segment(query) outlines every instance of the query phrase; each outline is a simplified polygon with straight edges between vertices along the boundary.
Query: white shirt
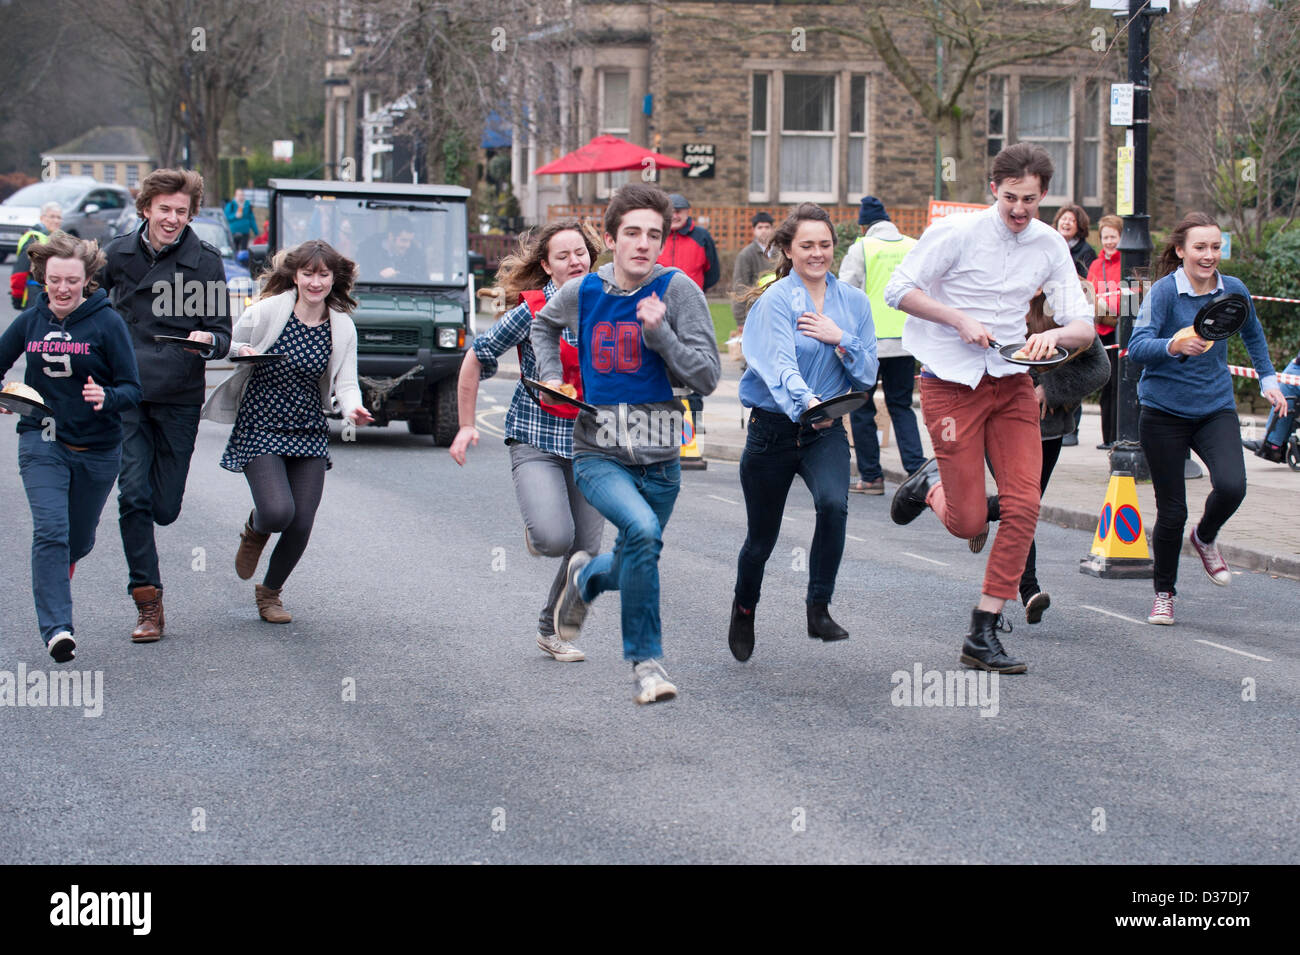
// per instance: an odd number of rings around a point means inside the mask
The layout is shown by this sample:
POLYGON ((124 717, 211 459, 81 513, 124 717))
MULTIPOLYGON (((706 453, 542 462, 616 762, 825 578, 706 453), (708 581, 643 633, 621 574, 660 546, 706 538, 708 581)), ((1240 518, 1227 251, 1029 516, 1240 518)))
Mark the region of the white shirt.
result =
MULTIPOLYGON (((916 289, 982 323, 1002 345, 1022 341, 1028 336, 1025 318, 1030 301, 1040 287, 1047 293, 1048 312, 1059 326, 1080 319, 1092 323, 1094 312, 1082 288, 1065 240, 1047 224, 1035 218, 1019 234, 1009 230, 994 205, 984 211, 946 216, 932 224, 897 267, 883 294, 886 302, 897 309, 907 292, 916 289)), ((985 374, 996 377, 1025 372, 1025 368, 1005 361, 997 350, 963 342, 955 328, 909 315, 904 324, 902 345, 938 377, 975 388, 985 374)))

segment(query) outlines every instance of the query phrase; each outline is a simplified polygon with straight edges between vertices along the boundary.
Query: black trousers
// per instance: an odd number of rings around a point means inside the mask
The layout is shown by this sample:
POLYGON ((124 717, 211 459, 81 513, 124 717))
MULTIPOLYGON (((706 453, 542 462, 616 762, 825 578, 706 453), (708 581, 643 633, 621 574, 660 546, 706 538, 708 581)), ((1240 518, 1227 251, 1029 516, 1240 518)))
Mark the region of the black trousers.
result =
POLYGON ((1246 492, 1246 479, 1239 420, 1234 410, 1226 410, 1201 418, 1185 418, 1143 406, 1140 413, 1139 439, 1151 473, 1158 508, 1153 536, 1154 591, 1174 594, 1180 552, 1187 514, 1184 462, 1189 448, 1195 451, 1208 467, 1212 490, 1206 501, 1204 512, 1196 528, 1197 537, 1204 543, 1213 542, 1222 527, 1243 502, 1246 492))

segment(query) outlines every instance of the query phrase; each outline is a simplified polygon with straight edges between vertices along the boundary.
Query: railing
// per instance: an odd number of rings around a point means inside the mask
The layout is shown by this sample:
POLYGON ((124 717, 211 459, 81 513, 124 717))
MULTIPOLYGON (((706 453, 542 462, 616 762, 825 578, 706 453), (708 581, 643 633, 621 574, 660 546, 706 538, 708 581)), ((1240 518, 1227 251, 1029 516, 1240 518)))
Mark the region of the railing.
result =
MULTIPOLYGON (((690 212, 696 223, 708 230, 720 252, 737 252, 753 239, 751 219, 756 212, 765 211, 771 214, 778 226, 790 212, 790 206, 692 206, 690 212)), ((925 228, 928 216, 928 207, 897 207, 886 210, 902 234, 918 237, 925 228)), ((548 221, 564 218, 590 219, 598 224, 603 220, 605 204, 571 204, 548 206, 548 221)), ((823 205, 835 224, 856 222, 859 207, 855 205, 823 205)))

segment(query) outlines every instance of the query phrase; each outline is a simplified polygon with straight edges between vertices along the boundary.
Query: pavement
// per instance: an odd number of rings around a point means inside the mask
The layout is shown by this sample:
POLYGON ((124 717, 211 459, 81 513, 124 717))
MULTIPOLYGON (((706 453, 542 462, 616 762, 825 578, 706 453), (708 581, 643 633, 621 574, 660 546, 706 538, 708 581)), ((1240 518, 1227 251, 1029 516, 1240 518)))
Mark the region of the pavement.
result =
MULTIPOLYGON (((1300 580, 1300 522, 1290 520, 1286 508, 1294 504, 1300 485, 1300 473, 1245 453, 1248 493, 1241 507, 1219 534, 1220 550, 1233 569, 1257 571, 1300 580)), ((1097 405, 1085 405, 1078 446, 1063 449, 1042 502, 1039 520, 1078 530, 1095 531, 1111 471, 1108 452, 1095 448, 1101 441, 1100 411, 1097 405)), ((745 416, 737 394, 742 371, 739 362, 722 353, 722 377, 714 393, 705 399, 700 447, 705 459, 739 461, 745 442, 745 416)), ((1203 477, 1187 481, 1188 521, 1201 513, 1211 488, 1206 467, 1202 466, 1203 477)), ((888 485, 900 483, 906 476, 893 437, 881 450, 881 465, 888 485)), ((1148 542, 1156 514, 1153 487, 1148 481, 1136 484, 1148 542)), ((1261 437, 1263 418, 1242 417, 1243 437, 1261 437)), ((501 357, 499 374, 518 378, 518 366, 513 352, 501 357)), ((927 457, 933 452, 924 426, 919 428, 927 457)), ((888 487, 881 507, 887 507, 893 490, 888 487)), ((1190 543, 1184 542, 1184 554, 1195 557, 1190 543)), ((913 406, 920 425, 919 396, 913 406)), ((991 493, 994 487, 991 476, 985 476, 991 493)))

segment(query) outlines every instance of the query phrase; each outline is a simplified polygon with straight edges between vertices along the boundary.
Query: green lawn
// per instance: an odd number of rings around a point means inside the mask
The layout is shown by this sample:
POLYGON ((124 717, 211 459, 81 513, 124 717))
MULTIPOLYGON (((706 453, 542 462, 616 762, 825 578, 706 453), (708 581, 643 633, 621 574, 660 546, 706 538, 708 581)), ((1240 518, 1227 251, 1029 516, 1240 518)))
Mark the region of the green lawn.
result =
POLYGON ((725 350, 725 342, 730 338, 736 327, 730 302, 710 302, 709 306, 715 330, 716 339, 720 350, 725 350))

